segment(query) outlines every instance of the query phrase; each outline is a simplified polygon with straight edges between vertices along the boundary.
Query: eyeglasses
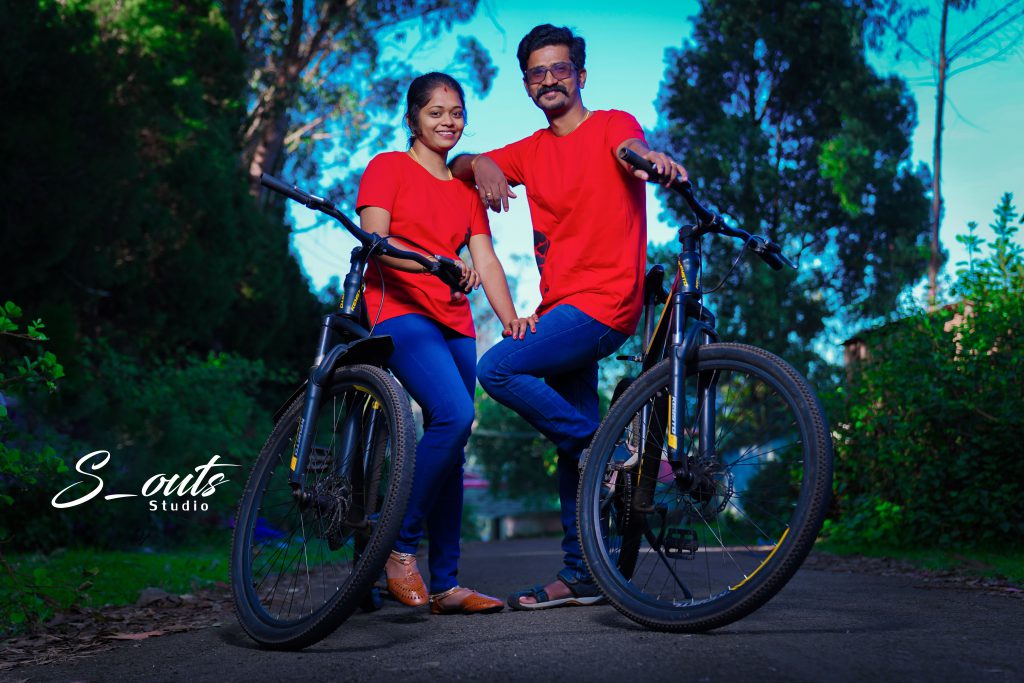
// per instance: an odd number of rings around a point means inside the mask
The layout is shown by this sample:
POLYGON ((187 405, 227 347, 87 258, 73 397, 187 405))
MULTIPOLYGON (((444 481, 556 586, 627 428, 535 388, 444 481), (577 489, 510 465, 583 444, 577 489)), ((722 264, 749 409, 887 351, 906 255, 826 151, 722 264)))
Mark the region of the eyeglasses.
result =
POLYGON ((524 75, 528 84, 538 84, 544 81, 549 70, 556 80, 562 80, 570 77, 575 68, 573 64, 568 62, 560 62, 547 66, 540 66, 524 71, 524 75))

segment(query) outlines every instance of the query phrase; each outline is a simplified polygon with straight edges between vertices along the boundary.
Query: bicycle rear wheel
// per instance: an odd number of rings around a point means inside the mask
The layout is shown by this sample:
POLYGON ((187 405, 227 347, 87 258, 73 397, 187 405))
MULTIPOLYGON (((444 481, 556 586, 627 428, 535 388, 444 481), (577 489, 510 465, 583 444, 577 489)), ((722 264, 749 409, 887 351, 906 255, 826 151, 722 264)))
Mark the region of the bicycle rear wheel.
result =
POLYGON ((284 411, 259 456, 240 502, 232 544, 231 578, 235 608, 243 629, 260 644, 274 649, 298 649, 316 642, 337 628, 358 606, 365 605, 374 581, 380 574, 396 538, 412 483, 415 435, 409 403, 396 379, 377 367, 355 365, 336 370, 313 428, 314 439, 303 482, 304 498, 296 498, 289 483, 290 466, 304 399, 298 396, 284 411))
POLYGON ((592 442, 583 467, 578 496, 578 525, 585 560, 600 588, 618 610, 644 626, 666 631, 699 632, 717 628, 743 617, 764 604, 786 584, 810 550, 821 526, 831 492, 832 444, 818 399, 804 378, 782 359, 760 349, 736 344, 709 344, 700 349, 695 367, 688 372, 686 388, 686 423, 679 434, 679 462, 669 462, 664 447, 668 414, 669 360, 662 361, 636 380, 611 409, 592 442), (683 484, 674 472, 684 457, 695 476, 693 485, 683 484), (707 401, 699 399, 705 386, 707 401))

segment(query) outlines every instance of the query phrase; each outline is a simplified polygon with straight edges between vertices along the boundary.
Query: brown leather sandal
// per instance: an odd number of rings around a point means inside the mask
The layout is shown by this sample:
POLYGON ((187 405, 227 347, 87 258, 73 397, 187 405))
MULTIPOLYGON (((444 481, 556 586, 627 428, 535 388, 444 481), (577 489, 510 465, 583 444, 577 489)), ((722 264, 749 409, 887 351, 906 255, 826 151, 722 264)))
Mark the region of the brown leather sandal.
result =
POLYGON ((387 577, 387 587, 392 596, 403 604, 414 607, 423 605, 428 602, 428 593, 427 588, 418 570, 415 555, 410 553, 401 553, 393 550, 384 566, 387 577))
POLYGON ((431 613, 439 615, 456 614, 481 614, 497 612, 503 610, 504 604, 500 599, 482 594, 474 590, 458 586, 456 586, 448 590, 438 594, 431 595, 429 600, 431 613))

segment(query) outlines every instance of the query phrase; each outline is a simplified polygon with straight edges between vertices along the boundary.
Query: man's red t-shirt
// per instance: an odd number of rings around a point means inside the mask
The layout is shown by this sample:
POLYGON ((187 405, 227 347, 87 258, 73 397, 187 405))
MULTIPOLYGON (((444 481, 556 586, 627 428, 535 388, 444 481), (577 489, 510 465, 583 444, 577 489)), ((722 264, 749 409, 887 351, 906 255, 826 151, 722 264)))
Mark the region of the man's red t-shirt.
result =
POLYGON ((618 162, 614 153, 623 141, 633 138, 645 140, 642 129, 633 116, 617 110, 594 111, 574 131, 560 138, 545 128, 522 140, 485 154, 496 162, 512 185, 525 184, 533 224, 536 261, 541 275, 540 287, 542 300, 537 312, 539 316, 559 304, 570 304, 612 328, 628 334, 634 334, 642 306, 642 283, 646 260, 646 204, 644 182, 627 173, 618 162))
MULTIPOLYGON (((387 152, 373 158, 362 176, 356 204, 357 212, 369 205, 387 210, 391 216, 389 234, 398 238, 407 238, 412 242, 402 248, 417 246, 431 254, 453 257, 468 243, 471 235, 490 234, 485 208, 473 186, 457 180, 442 181, 435 177, 404 152, 387 152)), ((465 336, 476 337, 468 300, 452 302, 449 287, 436 277, 425 273, 410 273, 380 265, 380 272, 372 265, 367 268, 365 298, 370 324, 411 313, 423 314, 465 336)))

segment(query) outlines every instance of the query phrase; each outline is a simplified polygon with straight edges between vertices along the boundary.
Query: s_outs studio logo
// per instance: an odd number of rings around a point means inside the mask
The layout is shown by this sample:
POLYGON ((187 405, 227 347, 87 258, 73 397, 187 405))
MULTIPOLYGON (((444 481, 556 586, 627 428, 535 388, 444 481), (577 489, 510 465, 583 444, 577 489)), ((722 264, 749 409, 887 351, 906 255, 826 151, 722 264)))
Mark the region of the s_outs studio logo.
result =
MULTIPOLYGON (((203 500, 213 494, 218 486, 230 481, 219 468, 239 467, 240 465, 219 462, 220 456, 214 454, 207 463, 194 468, 193 472, 184 475, 159 473, 148 478, 141 487, 140 493, 110 493, 103 496, 103 500, 111 500, 140 497, 148 498, 149 511, 184 512, 204 512, 209 510, 209 503, 203 500)), ((51 501, 53 507, 59 509, 73 508, 93 500, 103 492, 104 480, 97 472, 110 462, 111 454, 105 450, 97 450, 82 456, 75 465, 76 471, 93 481, 93 488, 76 498, 68 499, 71 495, 82 492, 89 481, 85 480, 76 481, 58 492, 51 501)))

